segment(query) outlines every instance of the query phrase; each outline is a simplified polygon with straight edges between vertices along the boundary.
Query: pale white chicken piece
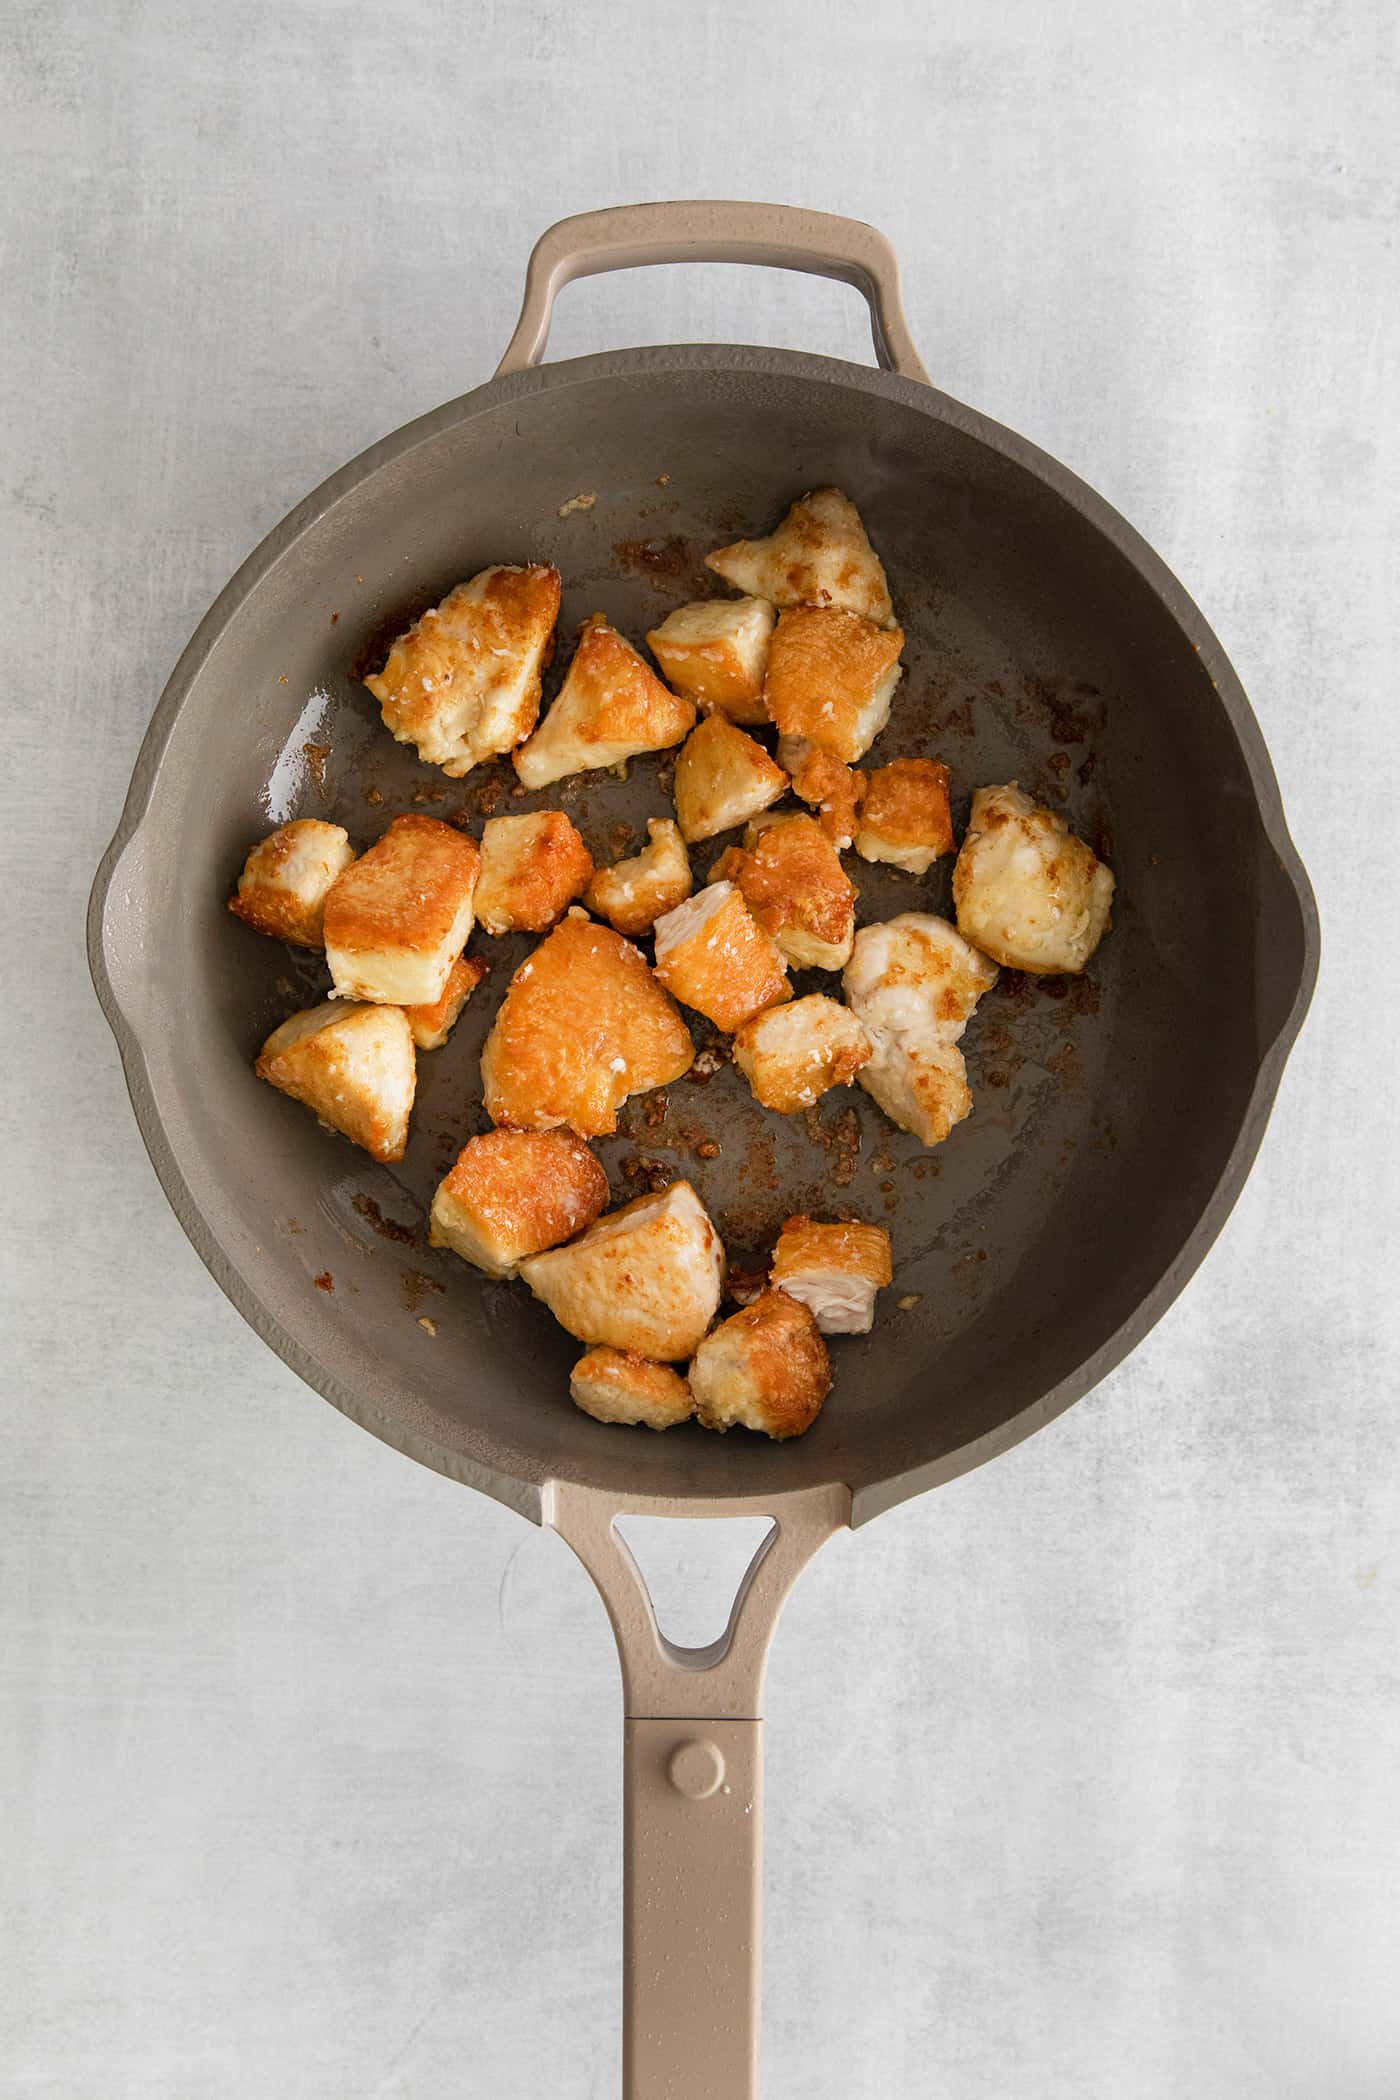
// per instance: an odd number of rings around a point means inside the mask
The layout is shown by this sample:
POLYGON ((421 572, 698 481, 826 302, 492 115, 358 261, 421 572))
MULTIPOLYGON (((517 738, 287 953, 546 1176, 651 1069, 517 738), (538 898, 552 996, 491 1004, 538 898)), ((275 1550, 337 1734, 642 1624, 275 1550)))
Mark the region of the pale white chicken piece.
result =
POLYGON ((594 1223, 609 1198, 606 1174, 587 1146, 570 1133, 496 1130, 471 1138, 435 1193, 430 1214, 429 1245, 448 1248, 493 1278, 513 1274, 522 1259, 555 1246, 594 1223))
POLYGON ((442 997, 434 1004, 411 1006, 404 1009, 416 1047, 420 1050, 434 1050, 444 1045, 471 995, 488 974, 490 966, 484 959, 462 956, 452 965, 442 997))
POLYGON ((843 980, 847 1001, 869 1031, 873 1055, 857 1076, 861 1085, 895 1122, 932 1148, 970 1113, 972 1104, 958 1041, 981 995, 996 981, 996 967, 966 942, 949 922, 932 915, 910 913, 859 930, 843 980))
POLYGON ((1013 784, 979 788, 974 794, 969 824, 953 874, 953 895, 960 932, 1004 966, 1036 974, 1081 973, 1110 925, 1114 875, 1056 813, 1036 804, 1013 784))
POLYGON ((556 923, 587 886, 593 874, 593 859, 572 821, 559 810, 547 810, 525 815, 493 818, 485 822, 481 842, 481 870, 475 898, 475 916, 486 932, 498 936, 513 931, 544 931, 556 923))
POLYGON ((719 1307, 725 1259, 720 1238, 693 1188, 682 1180, 658 1194, 645 1195, 602 1218, 578 1240, 521 1262, 520 1273, 565 1329, 590 1345, 602 1345, 664 1363, 687 1358, 695 1351, 719 1307))
POLYGON ((334 883, 356 857, 344 828, 316 819, 297 819, 281 825, 249 851, 235 894, 229 901, 229 910, 258 932, 313 950, 322 948, 324 901, 334 883))
POLYGON ((830 1361, 816 1321, 808 1307, 780 1290, 770 1289, 721 1323, 700 1344, 687 1373, 702 1426, 723 1432, 736 1425, 782 1440, 804 1433, 818 1416, 831 1384, 830 1361))
POLYGON ((326 898, 323 923, 326 957, 338 996, 404 1006, 432 1005, 442 999, 454 961, 460 956, 472 929, 480 854, 474 841, 436 818, 409 813, 395 818, 378 842, 341 874, 326 898))
POLYGON ((808 1307, 823 1333, 867 1333, 872 1329, 877 1292, 893 1280, 890 1235, 882 1228, 858 1222, 820 1223, 800 1214, 785 1221, 774 1252, 771 1273, 772 1284, 808 1307))
POLYGON ((512 749, 532 732, 538 715, 541 684, 560 604, 560 576, 551 565, 491 566, 457 588, 393 644, 382 672, 364 681, 380 703, 384 721, 397 740, 413 745, 422 759, 459 778, 485 760, 512 749))
POLYGON ((259 1077, 312 1110, 324 1125, 347 1136, 381 1162, 393 1163, 403 1158, 416 1086, 415 1047, 407 1019, 399 1007, 329 1001, 289 1017, 266 1039, 254 1066, 259 1077))
POLYGON ((775 615, 773 605, 760 598, 747 597, 736 600, 698 601, 678 608, 646 636, 649 645, 671 687, 695 701, 704 713, 715 712, 742 726, 758 726, 769 720, 763 698, 764 673, 775 615))
POLYGON ((606 1347, 589 1351, 572 1369, 570 1392, 575 1404, 594 1419, 605 1424, 638 1425, 661 1431, 693 1417, 695 1400, 684 1377, 666 1365, 648 1361, 637 1355, 606 1347))
POLYGON ((781 612, 773 635, 765 679, 765 701, 782 739, 800 739, 823 748, 846 765, 854 765, 886 725, 901 672, 900 658, 904 637, 900 628, 884 629, 848 610, 800 608, 781 612))
POLYGON ((523 786, 538 790, 567 775, 616 765, 636 755, 666 748, 680 742, 695 724, 695 703, 670 691, 602 613, 595 613, 583 624, 575 653, 560 691, 534 735, 514 753, 513 763, 523 786))
POLYGON ((756 740, 717 713, 703 720, 687 738, 676 763, 673 792, 680 832, 689 844, 739 826, 775 802, 788 790, 788 777, 756 740))
POLYGON ((691 895, 692 875, 686 847, 677 824, 671 819, 648 819, 648 845, 641 853, 596 872, 584 896, 589 909, 607 920, 621 934, 633 938, 652 933, 656 921, 691 895))
POLYGON ((773 1006, 740 1028, 735 1036, 734 1061, 747 1076, 755 1096, 762 1106, 784 1114, 793 1114, 813 1104, 823 1094, 838 1085, 849 1085, 873 1054, 865 1026, 840 1001, 814 993, 789 1004, 773 1006))
POLYGON ((869 773, 855 840, 856 851, 867 861, 887 863, 921 876, 935 860, 953 850, 954 837, 949 800, 950 769, 940 761, 914 758, 896 760, 869 773))
POLYGON ((893 626, 893 611, 884 569, 870 542, 856 507, 840 489, 827 487, 799 497, 776 530, 765 538, 738 542, 707 555, 706 564, 733 586, 782 607, 805 605, 847 608, 882 626, 893 626))
POLYGON ((761 930, 732 881, 716 881, 655 922, 655 974, 672 994, 727 1032, 732 1032, 766 1008, 791 998, 790 987, 782 958, 771 938, 761 930))

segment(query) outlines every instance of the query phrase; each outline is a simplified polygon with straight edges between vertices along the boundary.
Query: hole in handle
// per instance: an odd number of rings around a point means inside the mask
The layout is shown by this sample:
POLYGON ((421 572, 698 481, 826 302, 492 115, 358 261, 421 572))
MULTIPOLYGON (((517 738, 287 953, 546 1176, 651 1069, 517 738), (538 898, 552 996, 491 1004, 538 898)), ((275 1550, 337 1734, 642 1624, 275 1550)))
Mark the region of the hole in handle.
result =
POLYGON ((861 293, 851 284, 772 267, 711 262, 661 265, 577 279, 561 289, 554 310, 545 361, 552 362, 600 350, 675 343, 734 343, 815 352, 866 366, 873 364, 869 314, 861 293))
POLYGON ((676 1648, 695 1651, 707 1649, 723 1638, 745 1576, 776 1530, 774 1520, 766 1516, 692 1520, 627 1514, 615 1519, 615 1529, 631 1554, 645 1585, 661 1636, 676 1648))

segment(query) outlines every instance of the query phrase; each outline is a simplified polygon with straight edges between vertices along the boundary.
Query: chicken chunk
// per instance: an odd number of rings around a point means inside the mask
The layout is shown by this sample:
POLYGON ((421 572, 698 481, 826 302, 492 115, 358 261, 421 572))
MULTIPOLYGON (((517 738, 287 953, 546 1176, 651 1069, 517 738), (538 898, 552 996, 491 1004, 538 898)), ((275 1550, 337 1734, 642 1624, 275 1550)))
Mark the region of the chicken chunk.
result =
POLYGON ((694 1398, 684 1377, 666 1365, 647 1361, 636 1354, 601 1347, 588 1352, 574 1367, 569 1387, 577 1407, 601 1423, 645 1426, 660 1431, 689 1419, 694 1413, 694 1398))
POLYGON ((899 661, 904 639, 901 629, 883 629, 850 610, 801 608, 781 613, 773 635, 765 681, 765 702, 782 736, 806 739, 850 766, 863 755, 888 720, 894 691, 902 671, 899 661))
POLYGON ((700 1343, 688 1374, 701 1425, 723 1432, 736 1424, 778 1440, 805 1433, 819 1413, 832 1382, 828 1353, 810 1309, 780 1290, 770 1289, 719 1325, 700 1343))
POLYGON ((943 1141, 972 1105, 958 1041, 981 995, 996 981, 997 969, 942 918, 911 913, 859 930, 843 981, 848 1004, 867 1027, 873 1054, 857 1078, 892 1120, 931 1147, 943 1141))
POLYGON ((404 1155, 416 1085, 415 1049, 409 1023, 399 1007, 330 1001, 291 1016, 266 1039, 254 1066, 259 1077, 312 1110, 324 1125, 347 1136, 381 1162, 398 1162, 404 1155))
POLYGON ((697 842, 743 823, 778 800, 788 790, 788 776, 753 738, 718 714, 703 720, 686 740, 675 766, 674 797, 680 831, 687 843, 697 842))
POLYGON ((396 817, 381 838, 335 882, 323 908, 326 957, 338 996, 406 1006, 432 1005, 442 998, 454 960, 461 954, 472 928, 480 855, 475 842, 442 821, 416 813, 396 817))
POLYGON ((832 754, 802 737, 779 737, 777 761, 789 772, 796 796, 814 810, 817 818, 839 852, 852 847, 867 783, 866 773, 847 766, 832 754))
POLYGON ((649 845, 639 854, 596 872, 584 896, 589 909, 610 922, 621 934, 634 938, 651 933, 657 920, 691 895, 692 877, 687 851, 677 823, 670 819, 648 819, 647 826, 649 845))
POLYGON ((541 684, 560 604, 560 575, 552 566, 536 564, 520 567, 493 565, 458 587, 393 644, 382 672, 364 682, 380 703, 384 721, 397 740, 413 745, 422 759, 459 778, 485 760, 510 750, 529 735, 537 721, 541 684))
POLYGON ((666 1363, 687 1358, 695 1351, 719 1307, 725 1259, 720 1238, 693 1188, 682 1180, 658 1194, 645 1195, 607 1215, 573 1243, 522 1261, 519 1273, 567 1330, 583 1341, 666 1363))
POLYGON ((773 1285, 808 1307, 823 1333, 868 1333, 872 1328, 877 1291, 892 1282, 890 1235, 880 1227, 857 1222, 820 1223, 800 1214, 786 1220, 775 1248, 771 1273, 773 1285))
POLYGON ((747 597, 736 600, 700 601, 680 607, 647 636, 647 642, 673 689, 695 701, 704 713, 714 712, 747 727, 768 722, 763 696, 763 679, 775 613, 772 605, 760 598, 747 597))
POLYGON ((949 802, 949 769, 944 763, 925 759, 900 759, 870 772, 855 840, 856 851, 867 861, 888 863, 921 876, 936 859, 953 850, 954 838, 949 802))
POLYGON ((734 883, 721 880, 710 885, 657 921, 655 929, 655 968, 657 977, 675 996, 727 1032, 732 1032, 763 1010, 792 996, 782 959, 774 943, 757 924, 734 883))
POLYGON ((452 966, 442 997, 433 1004, 412 1006, 404 1009, 416 1047, 425 1051, 437 1049, 444 1045, 472 993, 488 974, 490 965, 483 959, 460 956, 452 966))
POLYGON ((855 924, 855 890, 842 868, 836 848, 816 819, 803 813, 780 812, 762 817, 748 826, 743 851, 727 855, 724 873, 737 884, 752 914, 792 968, 842 969, 850 956, 855 924))
POLYGON ((593 860, 579 833, 566 815, 558 811, 541 811, 534 814, 493 818, 485 823, 481 843, 481 871, 475 899, 476 918, 488 933, 498 936, 513 931, 545 931, 560 919, 571 902, 585 891, 593 873, 593 860))
POLYGON ((772 1007, 744 1025, 735 1036, 734 1061, 743 1070, 760 1105, 780 1113, 793 1114, 811 1105, 824 1093, 839 1085, 849 1085, 873 1054, 864 1025, 840 1001, 814 993, 788 1004, 772 1007))
POLYGON ((893 626, 893 611, 883 566, 873 550, 855 505, 837 488, 813 490, 795 502, 778 528, 766 538, 735 543, 706 556, 707 565, 734 587, 781 606, 811 605, 846 608, 881 626, 893 626))
POLYGON ((297 819, 278 827, 249 852, 235 894, 229 901, 229 910, 259 932, 313 950, 322 949, 324 901, 335 881, 356 858, 344 828, 316 819, 297 819))
POLYGON ((1115 878, 1084 841, 1069 831, 1061 817, 1038 805, 1013 784, 976 790, 969 825, 953 874, 953 894, 959 930, 999 964, 1036 974, 1081 973, 1110 925, 1115 878))
POLYGON ((680 742, 695 724, 695 703, 670 691, 604 615, 595 612, 583 625, 575 653, 558 695, 534 735, 513 756, 520 782, 531 791, 568 775, 614 765, 640 753, 659 750, 680 742))
POLYGON ((681 1016, 637 949, 608 927, 597 925, 575 908, 515 972, 482 1052, 481 1067, 485 1105, 494 1123, 543 1131, 565 1125, 584 1138, 613 1132, 619 1106, 633 1093, 645 1092, 677 1080, 693 1063, 694 1047, 681 1016))
POLYGON ((430 1216, 429 1245, 447 1248, 494 1278, 513 1274, 522 1259, 556 1246, 594 1223, 605 1207, 609 1191, 604 1170, 585 1144, 568 1132, 495 1130, 471 1138, 434 1195, 430 1216))

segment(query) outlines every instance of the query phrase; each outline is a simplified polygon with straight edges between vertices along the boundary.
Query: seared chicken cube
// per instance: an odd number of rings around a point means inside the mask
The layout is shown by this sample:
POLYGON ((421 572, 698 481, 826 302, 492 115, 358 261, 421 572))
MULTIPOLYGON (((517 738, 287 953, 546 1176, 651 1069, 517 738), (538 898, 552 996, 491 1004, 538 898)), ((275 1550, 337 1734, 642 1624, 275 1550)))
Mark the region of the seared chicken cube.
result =
POLYGON ((590 1350, 573 1368, 569 1391, 579 1409, 602 1423, 646 1426, 659 1432, 688 1419, 694 1414, 694 1398, 684 1377, 666 1365, 648 1361, 637 1355, 607 1347, 590 1350))
POLYGON ((981 995, 996 981, 997 969, 941 917, 911 913, 859 930, 843 981, 848 1004, 866 1026, 874 1054, 858 1075, 860 1084, 896 1123, 930 1146, 940 1143, 972 1109, 963 1058, 956 1045, 981 995))
POLYGON ((692 877, 687 851, 678 826, 672 819, 648 819, 647 826, 649 845, 639 854, 596 872, 584 896, 589 909, 607 920, 622 934, 633 938, 651 933, 657 920, 691 895, 692 877))
POLYGON ((1036 974, 1081 973, 1109 926, 1115 884, 1111 871, 1056 813, 1037 805, 1013 784, 978 789, 974 795, 969 825, 953 874, 953 893, 959 929, 983 951, 1005 966, 1036 974))
POLYGON ((605 1171, 586 1145, 568 1132, 495 1130, 471 1138, 434 1195, 430 1217, 429 1245, 448 1248, 492 1277, 512 1275, 522 1259, 556 1246, 592 1224, 603 1211, 609 1194, 605 1171))
POLYGON ((521 784, 534 791, 570 774, 616 765, 637 754, 663 749, 680 742, 695 723, 695 703, 672 693, 602 613, 595 613, 583 624, 575 654, 558 695, 534 735, 513 756, 521 784))
POLYGON ((415 1048, 408 1022, 401 1008, 371 1004, 351 1005, 332 1000, 289 1017, 265 1040, 255 1066, 258 1076, 312 1110, 324 1125, 347 1136, 381 1162, 391 1163, 403 1159, 416 1084, 415 1048))
POLYGON ((820 1223, 800 1214, 786 1220, 775 1248, 771 1273, 773 1285, 809 1307, 822 1333, 868 1333, 872 1328, 877 1291, 892 1282, 890 1235, 880 1227, 857 1222, 820 1223))
POLYGON ((849 1085, 871 1057, 871 1044, 863 1024, 840 1001, 814 993, 788 1004, 772 1007, 743 1026, 735 1036, 734 1061, 747 1076, 755 1096, 763 1106, 783 1114, 793 1114, 813 1104, 824 1093, 837 1085, 849 1085))
POLYGON ((523 567, 493 565, 458 587, 393 644, 382 672, 364 681, 380 703, 384 721, 397 740, 413 745, 422 759, 459 778, 485 760, 510 750, 528 736, 537 721, 541 684, 560 603, 560 576, 552 566, 534 564, 523 567))
POLYGON ((229 901, 229 910, 257 931, 316 951, 322 948, 324 900, 335 882, 356 857, 343 827, 315 819, 298 819, 281 825, 251 850, 241 873, 236 894, 229 901))
POLYGON ((707 565, 733 586, 783 607, 801 605, 845 607, 884 627, 893 625, 893 612, 884 570, 871 545, 855 505, 837 488, 823 488, 805 495, 795 502, 778 528, 766 538, 735 543, 706 556, 707 565))
POLYGON ((778 1440, 802 1434, 815 1420, 832 1383, 828 1353, 810 1309, 780 1290, 770 1289, 719 1325, 700 1344, 688 1373, 699 1420, 707 1428, 724 1432, 736 1424, 778 1440))
POLYGON ((949 802, 949 769, 944 763, 925 759, 900 759, 870 772, 855 840, 856 851, 867 861, 889 863, 913 874, 922 875, 937 858, 953 850, 954 838, 949 802))
POLYGON ((475 842, 447 824, 427 816, 411 814, 396 817, 381 838, 339 878, 326 898, 323 927, 327 960, 338 996, 406 1006, 432 1005, 443 996, 454 960, 461 954, 473 925, 473 901, 481 858, 475 842))
POLYGON ((802 737, 780 737, 777 754, 779 763, 789 772, 796 796, 813 810, 819 822, 839 852, 849 849, 853 843, 867 783, 865 772, 848 767, 831 753, 802 737))
POLYGON ((817 820, 803 813, 781 812, 764 816, 748 826, 743 852, 726 856, 725 874, 735 881, 758 924, 772 937, 789 966, 841 970, 850 957, 855 925, 855 890, 842 868, 836 848, 817 820))
POLYGON ((585 891, 593 873, 593 860, 579 833, 566 815, 558 811, 541 811, 535 814, 488 819, 481 840, 481 871, 475 899, 476 918, 488 933, 498 936, 513 931, 545 931, 561 918, 571 902, 585 891))
POLYGON ((715 712, 741 725, 754 726, 769 720, 763 698, 763 679, 775 613, 771 604, 757 597, 734 600, 699 601, 679 608, 647 635, 647 642, 673 689, 695 701, 704 713, 715 712))
POLYGON ((773 634, 765 682, 765 703, 782 736, 806 739, 850 766, 863 755, 889 718, 893 694, 901 673, 899 658, 904 639, 901 629, 883 629, 850 610, 801 608, 781 613, 773 634))
POLYGON ((669 1084, 690 1068, 695 1051, 682 1018, 634 945, 574 909, 516 970, 482 1052, 481 1069, 486 1109, 494 1123, 540 1131, 566 1125, 582 1138, 606 1134, 616 1129, 617 1109, 631 1095, 669 1084))
POLYGON ((788 790, 788 776, 753 738, 718 714, 701 722, 686 740, 676 764, 673 790, 679 828, 687 843, 699 841, 741 824, 779 799, 788 790))
POLYGON ((522 1261, 519 1272, 564 1328, 582 1341, 668 1363, 693 1354, 719 1307, 725 1261, 720 1238, 692 1187, 682 1180, 658 1194, 646 1195, 603 1217, 575 1242, 522 1261))
POLYGON ((733 1032, 764 1009, 790 998, 790 989, 782 959, 774 943, 757 924, 734 883, 724 880, 713 883, 655 922, 655 968, 657 977, 675 996, 726 1032, 733 1032))
POLYGON ((420 1050, 433 1050, 443 1046, 472 993, 488 973, 490 965, 484 960, 462 956, 452 965, 442 997, 433 1004, 412 1006, 404 1009, 416 1047, 420 1050))

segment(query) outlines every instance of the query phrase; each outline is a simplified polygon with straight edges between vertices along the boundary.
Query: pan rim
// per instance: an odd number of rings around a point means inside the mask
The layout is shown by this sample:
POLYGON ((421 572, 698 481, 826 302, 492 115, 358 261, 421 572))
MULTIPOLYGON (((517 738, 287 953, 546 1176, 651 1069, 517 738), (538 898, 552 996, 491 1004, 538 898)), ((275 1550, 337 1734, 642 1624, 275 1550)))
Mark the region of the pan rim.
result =
MULTIPOLYGON (((294 545, 347 495, 387 465, 477 414, 549 390, 615 377, 645 378, 678 371, 785 374, 869 392, 945 423, 1012 461, 1049 486, 1128 561, 1196 650, 1225 710, 1249 778, 1259 824, 1297 907, 1301 942, 1297 978, 1288 1007, 1264 1047, 1237 1133, 1210 1196, 1158 1281, 1092 1355, 1017 1416, 941 1457, 853 1492, 852 1525, 998 1456, 1068 1409, 1128 1356, 1172 1304, 1218 1237, 1257 1155, 1289 1052, 1305 1017, 1319 970, 1320 932, 1314 893, 1288 830, 1275 774, 1259 724, 1223 646, 1175 574, 1106 498, 1031 441, 931 386, 876 369, 802 352, 719 344, 690 344, 605 352, 494 378, 376 440, 308 493, 246 556, 199 622, 171 672, 143 737, 117 828, 97 870, 86 915, 89 966, 100 1005, 115 1037, 140 1135, 167 1199, 205 1267, 253 1330, 298 1376, 349 1418, 408 1456, 541 1522, 547 1486, 471 1460, 443 1440, 382 1413, 328 1373, 283 1325, 231 1258, 189 1185, 164 1126, 139 1031, 117 993, 107 949, 108 909, 123 860, 140 842, 176 717, 232 617, 294 545)), ((711 1499, 734 1500, 731 1491, 686 1498, 690 1513, 703 1514, 711 1499)), ((773 1497, 757 1489, 751 1498, 756 1512, 773 1497)))

